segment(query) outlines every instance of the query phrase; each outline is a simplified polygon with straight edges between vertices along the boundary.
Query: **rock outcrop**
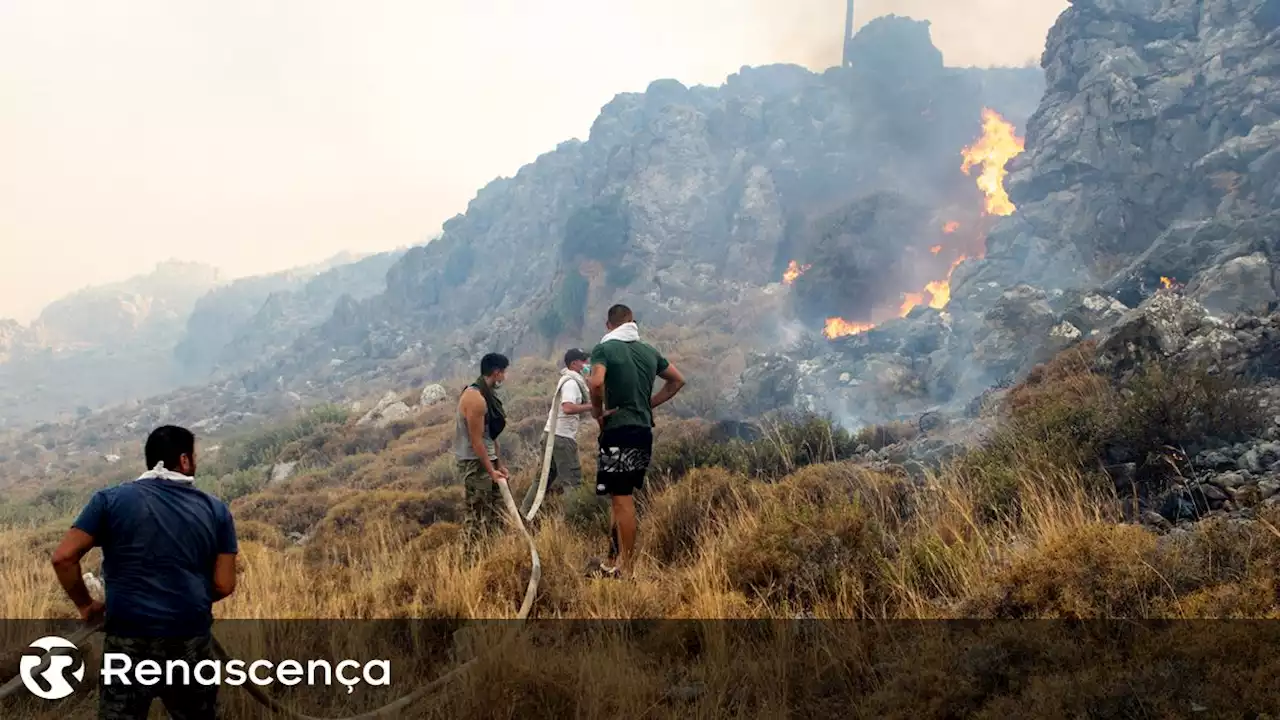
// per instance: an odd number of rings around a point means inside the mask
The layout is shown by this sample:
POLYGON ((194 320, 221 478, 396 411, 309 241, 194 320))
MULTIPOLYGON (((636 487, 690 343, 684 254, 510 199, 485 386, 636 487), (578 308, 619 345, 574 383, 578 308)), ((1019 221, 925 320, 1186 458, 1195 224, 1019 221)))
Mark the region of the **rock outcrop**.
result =
POLYGON ((210 373, 244 371, 264 357, 287 350, 300 335, 325 322, 345 299, 356 301, 376 295, 386 289, 386 272, 404 253, 397 251, 357 258, 345 253, 318 264, 277 273, 238 280, 207 294, 198 301, 186 323, 185 332, 173 354, 191 378, 202 378, 210 373))
MULTIPOLYGON (((1280 6, 1269 0, 1075 0, 1049 34, 1043 60, 1047 92, 1026 126, 1026 151, 1009 163, 1006 187, 1017 211, 993 223, 982 258, 961 263, 952 274, 945 328, 931 315, 914 313, 834 346, 841 353, 823 357, 820 382, 802 372, 801 385, 843 397, 828 408, 852 421, 877 422, 939 406, 954 408, 970 402, 987 388, 1012 382, 1038 362, 1076 341, 1099 337, 1119 322, 1103 350, 1121 375, 1157 355, 1263 364, 1276 353, 1252 347, 1233 325, 1233 315, 1266 314, 1278 304, 1274 268, 1280 248, 1280 214, 1275 210, 1280 168, 1280 6), (908 350, 900 340, 913 333, 934 337, 927 350, 908 350), (875 403, 871 395, 845 389, 867 387, 896 393, 875 403), (1128 311, 1155 297, 1142 311, 1128 311)), ((813 359, 798 357, 793 361, 800 369, 813 359)))
POLYGON ((199 264, 172 262, 158 264, 153 272, 116 283, 81 290, 50 304, 30 326, 24 328, 11 321, 0 322, 0 403, 5 409, 0 415, 0 427, 26 424, 62 415, 83 415, 101 406, 168 390, 178 384, 177 374, 169 359, 174 343, 198 298, 222 281, 216 270, 199 264))
MULTIPOLYGON (((1253 259, 1243 266, 1225 264, 1250 255, 1274 258, 1277 219, 1274 215, 1280 176, 1280 40, 1272 0, 1075 0, 1050 32, 1043 59, 1047 88, 1044 100, 1027 125, 1026 152, 1010 163, 1007 187, 1018 211, 992 231, 986 259, 968 271, 952 294, 962 304, 988 280, 1006 286, 1023 281, 1046 289, 1099 286, 1130 306, 1161 286, 1161 277, 1177 282, 1221 285, 1222 273, 1248 273, 1252 286, 1245 304, 1268 302, 1275 292, 1253 259)), ((1224 312, 1241 298, 1225 298, 1224 312)))
MULTIPOLYGON (((385 294, 339 305, 324 325, 262 367, 249 382, 258 386, 279 377, 303 379, 330 367, 333 380, 374 373, 391 361, 417 362, 436 377, 470 369, 484 352, 537 353, 595 335, 605 307, 625 300, 649 327, 685 319, 778 281, 795 253, 803 253, 809 220, 875 192, 900 197, 926 209, 961 197, 965 206, 979 206, 972 180, 959 173, 959 151, 979 133, 983 105, 1009 102, 1011 119, 1032 106, 1041 92, 1038 69, 998 71, 1003 84, 985 82, 983 71, 945 68, 924 23, 891 17, 869 23, 859 36, 855 66, 814 73, 793 65, 742 69, 721 87, 686 87, 672 80, 654 81, 644 93, 620 94, 603 108, 586 141, 568 141, 520 170, 481 189, 464 213, 445 224, 442 237, 409 252, 389 270, 385 294)), ((885 234, 897 253, 905 236, 885 234)), ((910 211, 924 225, 936 222, 918 209, 910 211)))

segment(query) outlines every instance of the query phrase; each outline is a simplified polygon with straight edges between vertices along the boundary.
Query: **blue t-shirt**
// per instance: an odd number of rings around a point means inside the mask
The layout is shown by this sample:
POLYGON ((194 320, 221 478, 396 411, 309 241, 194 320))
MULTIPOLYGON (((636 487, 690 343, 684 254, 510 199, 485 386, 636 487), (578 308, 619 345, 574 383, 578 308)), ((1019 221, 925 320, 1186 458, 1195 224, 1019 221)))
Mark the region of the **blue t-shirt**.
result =
POLYGON ((162 479, 148 478, 97 491, 72 526, 91 535, 103 550, 103 578, 107 586, 105 629, 108 633, 128 637, 194 637, 208 633, 212 624, 213 574, 217 555, 238 553, 233 517, 224 502, 188 484, 162 479))

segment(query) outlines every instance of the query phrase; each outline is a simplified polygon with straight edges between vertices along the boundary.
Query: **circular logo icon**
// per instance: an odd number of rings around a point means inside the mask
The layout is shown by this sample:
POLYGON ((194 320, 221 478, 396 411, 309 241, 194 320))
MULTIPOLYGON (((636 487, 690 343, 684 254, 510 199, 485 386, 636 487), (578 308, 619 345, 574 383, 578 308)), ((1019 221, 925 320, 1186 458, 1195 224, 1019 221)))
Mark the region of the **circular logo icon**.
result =
POLYGON ((47 636, 34 641, 20 659, 20 676, 25 687, 35 696, 48 700, 58 700, 69 696, 75 692, 85 675, 85 666, 80 650, 70 641, 58 636, 47 636))

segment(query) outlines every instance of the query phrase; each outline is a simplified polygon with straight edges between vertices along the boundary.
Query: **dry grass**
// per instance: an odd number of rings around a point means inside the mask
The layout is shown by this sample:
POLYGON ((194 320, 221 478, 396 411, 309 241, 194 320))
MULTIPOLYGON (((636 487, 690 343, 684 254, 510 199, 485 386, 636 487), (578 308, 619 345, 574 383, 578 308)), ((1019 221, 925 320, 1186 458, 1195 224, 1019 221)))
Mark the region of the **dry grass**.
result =
MULTIPOLYGON (((1168 386, 1184 389, 1185 403, 1161 399, 1183 440, 1203 433, 1203 423, 1242 419, 1232 431, 1246 431, 1250 422, 1231 396, 1204 392, 1193 375, 1150 373, 1128 388, 1114 388, 1088 371, 1087 351, 1058 358, 1009 394, 1006 422, 992 442, 916 486, 897 473, 873 471, 844 458, 855 440, 812 417, 777 421, 756 443, 710 443, 705 422, 661 419, 653 481, 642 496, 637 577, 630 583, 589 580, 581 570, 608 547, 600 504, 586 487, 553 505, 536 530, 544 572, 533 619, 788 619, 800 617, 888 620, 1280 617, 1279 515, 1262 509, 1257 524, 1204 521, 1182 536, 1161 538, 1144 528, 1119 523, 1119 501, 1096 467, 1109 442, 1149 445, 1150 425, 1119 431, 1168 386)), ((1075 686, 1115 693, 1125 656, 1090 659, 1046 639, 1033 665, 1048 678, 1035 691, 1009 686, 1007 661, 974 657, 963 642, 924 632, 888 655, 866 638, 839 636, 839 624, 819 643, 764 625, 756 645, 705 627, 691 651, 688 638, 568 638, 525 646, 479 668, 475 676, 422 711, 425 717, 571 714, 578 717, 777 716, 803 695, 806 716, 848 716, 847 697, 858 696, 857 715, 888 716, 907 697, 927 715, 952 712, 1079 715, 1097 711, 1071 699, 1075 686), (688 705, 672 706, 664 691, 687 682, 704 688, 688 705), (668 676, 675 657, 685 674, 668 676), (553 670, 552 658, 573 659, 553 670)), ((526 546, 514 532, 498 533, 472 562, 458 546, 461 491, 454 480, 435 414, 400 432, 383 447, 317 461, 294 480, 234 502, 242 542, 239 591, 215 608, 219 619, 370 618, 503 619, 515 614, 530 572, 526 546), (288 538, 290 532, 309 535, 301 547, 288 538)), ((11 618, 71 617, 47 561, 63 524, 0 530, 0 615, 11 618)), ((513 432, 514 493, 519 498, 535 473, 538 446, 513 432)), ((317 439, 289 436, 288 451, 323 459, 344 440, 341 434, 317 439)), ((1206 696, 1267 699, 1240 678, 1216 674, 1206 696)), ((994 638, 1002 653, 1033 655, 1026 631, 994 638)), ((529 405, 516 423, 536 424, 541 397, 519 385, 515 403, 529 405)), ((1153 714, 1179 714, 1181 695, 1152 693, 1153 714)), ((588 479, 594 473, 590 428, 579 441, 588 479)), ((1253 657, 1254 668, 1272 667, 1273 661, 1253 657)), ((241 693, 232 706, 250 712, 241 693)))
MULTIPOLYGON (((1260 528, 1245 537, 1205 522, 1175 549, 1157 550, 1157 538, 1144 529, 1116 524, 1107 498, 1091 493, 1079 474, 1019 475, 1013 490, 1021 500, 1019 513, 991 514, 982 480, 953 470, 933 479, 927 491, 912 490, 902 479, 845 463, 812 465, 775 483, 762 483, 722 470, 697 470, 649 499, 641 523, 641 553, 633 585, 586 580, 581 571, 588 557, 602 554, 608 542, 601 527, 580 530, 556 510, 540 524, 537 539, 545 570, 534 618, 788 617, 800 614, 828 617, 921 619, 951 617, 1197 617, 1242 605, 1231 589, 1270 587, 1280 575, 1280 551, 1260 528)), ((284 537, 286 529, 300 526, 294 513, 267 512, 241 522, 240 586, 236 594, 215 608, 221 618, 501 618, 513 616, 529 574, 527 551, 514 532, 495 536, 477 563, 465 562, 457 544, 460 488, 440 488, 426 492, 369 491, 316 501, 332 506, 310 527, 311 539, 299 548, 284 537)), ((46 559, 57 534, 48 533, 36 544, 30 531, 9 531, 0 537, 0 613, 9 618, 69 617, 70 610, 57 587, 46 559)), ((1274 609, 1274 598, 1243 605, 1254 612, 1274 609)))
MULTIPOLYGON (((587 486, 554 503, 537 529, 545 576, 533 616, 586 618, 827 616, 861 618, 1175 616, 1268 611, 1274 603, 1246 600, 1243 588, 1264 588, 1275 582, 1275 557, 1257 550, 1274 537, 1229 535, 1205 522, 1174 551, 1156 551, 1156 538, 1141 528, 1117 526, 1118 506, 1097 459, 1116 440, 1145 448, 1168 439, 1138 416, 1158 411, 1161 427, 1185 440, 1214 428, 1246 433, 1250 420, 1235 388, 1190 371, 1151 370, 1126 387, 1115 388, 1090 371, 1091 347, 1086 344, 1047 363, 1009 393, 1004 427, 989 443, 915 488, 899 475, 874 472, 846 460, 857 440, 818 417, 782 417, 764 423, 764 437, 754 442, 712 443, 707 422, 660 417, 653 472, 641 500, 640 558, 634 585, 590 583, 580 573, 587 559, 607 549, 605 508, 587 486), (1233 557, 1229 573, 1204 571, 1225 562, 1233 557)), ((239 470, 264 453, 298 460, 305 466, 294 479, 233 501, 243 547, 240 591, 216 608, 220 618, 509 617, 518 605, 528 570, 527 552, 514 532, 496 537, 477 563, 464 562, 456 544, 462 497, 449 456, 450 403, 445 403, 392 430, 356 428, 328 408, 234 444, 218 462, 239 470)), ((68 616, 46 560, 65 523, 9 528, 0 539, 0 609, 7 618, 68 616)), ((544 394, 556 375, 551 363, 525 362, 511 374, 512 431, 504 443, 515 471, 513 490, 519 498, 539 467, 544 394)), ((584 472, 593 477, 593 427, 588 422, 580 441, 584 472)), ((893 428, 879 428, 875 440, 904 435, 893 428)))

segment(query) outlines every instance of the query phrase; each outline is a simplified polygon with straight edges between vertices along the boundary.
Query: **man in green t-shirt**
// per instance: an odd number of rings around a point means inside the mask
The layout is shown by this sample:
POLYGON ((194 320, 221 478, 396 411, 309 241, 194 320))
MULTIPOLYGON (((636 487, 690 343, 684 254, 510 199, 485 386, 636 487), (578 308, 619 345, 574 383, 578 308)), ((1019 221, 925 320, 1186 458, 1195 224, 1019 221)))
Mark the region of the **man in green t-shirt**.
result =
POLYGON ((633 568, 636 521, 633 492, 641 488, 650 462, 653 442, 653 409, 672 399, 685 383, 679 371, 653 347, 641 341, 632 311, 626 305, 615 305, 608 311, 607 324, 608 333, 591 353, 591 374, 589 384, 592 412, 600 427, 596 495, 611 497, 613 547, 609 563, 599 569, 607 577, 629 577, 633 568), (661 377, 666 383, 655 396, 652 392, 656 377, 661 377))

